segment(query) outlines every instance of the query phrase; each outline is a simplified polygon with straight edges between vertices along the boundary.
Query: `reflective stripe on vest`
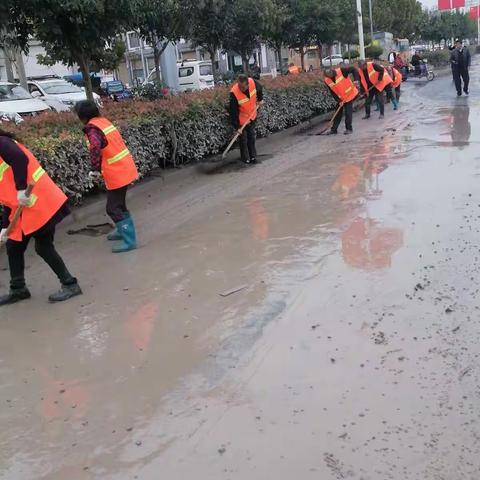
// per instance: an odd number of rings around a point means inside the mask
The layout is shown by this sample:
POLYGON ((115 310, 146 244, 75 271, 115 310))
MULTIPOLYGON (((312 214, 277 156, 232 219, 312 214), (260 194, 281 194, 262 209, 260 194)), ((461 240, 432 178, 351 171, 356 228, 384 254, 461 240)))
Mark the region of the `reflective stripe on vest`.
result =
POLYGON ((0 182, 4 180, 3 179, 4 174, 10 167, 7 163, 2 160, 0 164, 0 182))
POLYGON ((126 148, 118 154, 113 157, 105 159, 109 165, 111 165, 117 162, 126 157, 130 153, 128 149, 129 148, 126 148))

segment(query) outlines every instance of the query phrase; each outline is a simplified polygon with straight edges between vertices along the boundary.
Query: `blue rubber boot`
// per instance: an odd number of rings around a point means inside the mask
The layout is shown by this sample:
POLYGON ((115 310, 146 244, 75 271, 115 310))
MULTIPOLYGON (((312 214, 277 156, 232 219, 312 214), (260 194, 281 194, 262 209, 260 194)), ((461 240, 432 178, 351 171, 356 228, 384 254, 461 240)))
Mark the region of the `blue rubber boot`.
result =
MULTIPOLYGON (((110 241, 119 241, 123 239, 122 235, 121 234, 118 229, 117 227, 116 229, 107 236, 107 240, 110 241)), ((124 213, 124 217, 125 219, 130 218, 130 211, 129 213, 128 211, 124 213)), ((117 226, 118 228, 118 223, 117 226)))
POLYGON ((115 253, 122 253, 127 252, 133 250, 137 248, 137 244, 135 228, 132 218, 129 217, 117 223, 117 228, 118 232, 122 235, 122 241, 118 246, 113 247, 112 252, 115 253))
POLYGON ((398 110, 398 101, 394 98, 392 98, 393 110, 398 110))

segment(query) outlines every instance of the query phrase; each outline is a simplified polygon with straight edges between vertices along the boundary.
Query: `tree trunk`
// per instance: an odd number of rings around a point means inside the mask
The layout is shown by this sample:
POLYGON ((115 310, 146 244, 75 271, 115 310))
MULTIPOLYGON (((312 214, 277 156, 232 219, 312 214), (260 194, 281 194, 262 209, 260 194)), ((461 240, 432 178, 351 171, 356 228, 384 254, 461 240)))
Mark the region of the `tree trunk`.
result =
POLYGON ((347 48, 349 63, 351 60, 351 58, 350 45, 351 44, 347 43, 347 48))
POLYGON ((330 65, 331 69, 333 67, 332 56, 332 47, 330 44, 328 47, 329 57, 330 65))
POLYGON ((82 55, 80 55, 77 61, 80 69, 85 86, 85 90, 86 94, 88 100, 94 101, 93 92, 92 82, 90 74, 90 66, 89 68, 90 61, 82 55))
POLYGON ((215 82, 216 84, 219 79, 219 69, 217 68, 216 61, 216 53, 217 49, 213 46, 209 46, 207 50, 208 50, 210 57, 212 65, 212 71, 214 78, 214 84, 215 82))
POLYGON ((323 57, 323 48, 322 44, 318 43, 317 46, 319 58, 320 65, 320 69, 322 69, 323 65, 322 61, 323 57))
POLYGON ((248 74, 249 68, 249 56, 243 55, 242 56, 242 63, 243 69, 245 74, 248 74))
POLYGON ((281 46, 277 46, 276 52, 278 59, 278 69, 280 74, 281 74, 283 70, 282 61, 282 48, 281 46))
POLYGON ((300 49, 301 64, 302 72, 306 71, 305 70, 305 48, 302 46, 300 49))
POLYGON ((161 83, 160 62, 161 51, 158 48, 158 42, 157 40, 154 44, 153 50, 155 67, 155 75, 157 83, 161 83))

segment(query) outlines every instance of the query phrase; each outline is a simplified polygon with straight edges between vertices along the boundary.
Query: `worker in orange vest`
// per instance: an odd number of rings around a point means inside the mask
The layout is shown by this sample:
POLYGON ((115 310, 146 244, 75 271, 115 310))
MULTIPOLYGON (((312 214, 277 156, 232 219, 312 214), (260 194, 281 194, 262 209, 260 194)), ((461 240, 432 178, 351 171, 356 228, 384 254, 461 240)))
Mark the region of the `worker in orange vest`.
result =
MULTIPOLYGON (((387 71, 392 79, 392 82, 391 87, 394 91, 394 93, 395 99, 397 103, 397 108, 398 106, 398 102, 400 101, 401 91, 402 75, 398 69, 392 66, 388 66, 390 67, 387 67, 387 71)), ((394 102, 394 107, 395 111, 397 109, 394 102)))
POLYGON ((353 103, 359 92, 357 87, 350 77, 351 74, 358 84, 358 73, 355 68, 343 66, 335 69, 326 69, 324 72, 324 82, 329 88, 336 101, 341 105, 333 121, 329 134, 336 134, 344 112, 345 112, 345 125, 346 129, 344 133, 347 135, 353 133, 352 121, 353 117, 353 103))
POLYGON ((301 71, 300 67, 295 66, 294 63, 291 63, 288 70, 289 74, 296 75, 300 74, 301 72, 301 71))
POLYGON ((138 172, 134 160, 119 131, 109 120, 101 116, 98 107, 94 102, 86 100, 79 102, 75 105, 75 110, 81 122, 85 125, 84 130, 89 147, 92 171, 88 175, 93 179, 99 179, 103 177, 107 191, 107 200, 106 211, 115 224, 116 230, 107 236, 109 241, 122 241, 111 249, 113 253, 121 253, 137 249, 137 241, 134 223, 126 204, 126 198, 128 186, 138 179, 138 172))
POLYGON ((371 105, 374 100, 378 102, 380 110, 380 119, 384 119, 384 91, 387 86, 393 82, 384 67, 374 62, 361 60, 358 64, 358 72, 362 89, 362 93, 366 96, 365 109, 366 113, 363 119, 370 119, 371 105))
POLYGON ((261 84, 257 81, 243 74, 240 74, 230 93, 230 117, 232 126, 240 135, 239 139, 241 156, 242 161, 246 164, 253 164, 257 163, 255 124, 257 117, 257 110, 263 103, 263 89, 261 84), (245 126, 242 132, 239 131, 245 126))
POLYGON ((24 273, 25 269, 25 252, 31 239, 35 239, 35 251, 49 266, 57 276, 61 283, 61 290, 49 297, 50 302, 58 302, 67 300, 82 293, 76 278, 72 276, 54 246, 55 229, 57 224, 70 213, 67 204, 67 197, 58 186, 54 183, 35 157, 27 148, 17 141, 13 135, 0 129, 0 203, 3 207, 3 217, 1 222, 0 243, 6 243, 10 274, 10 290, 8 294, 0 297, 0 306, 11 304, 31 298, 31 294, 26 285, 24 273), (24 208, 16 223, 11 224, 19 206, 24 208), (30 193, 26 188, 32 188, 30 193))

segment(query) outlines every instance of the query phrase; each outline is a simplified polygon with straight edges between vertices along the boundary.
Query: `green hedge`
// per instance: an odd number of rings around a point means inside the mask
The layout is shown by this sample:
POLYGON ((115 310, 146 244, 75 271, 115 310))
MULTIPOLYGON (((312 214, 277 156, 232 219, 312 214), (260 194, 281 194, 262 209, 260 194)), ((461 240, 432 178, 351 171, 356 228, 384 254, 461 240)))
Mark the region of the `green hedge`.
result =
MULTIPOLYGON (((227 109, 229 92, 225 87, 220 87, 211 90, 176 96, 165 100, 149 101, 136 100, 129 102, 105 104, 103 114, 119 127, 125 140, 135 159, 141 176, 145 178, 154 168, 176 166, 199 161, 208 156, 221 152, 233 135, 227 109)), ((88 177, 90 164, 81 126, 73 114, 52 114, 25 122, 15 129, 18 136, 36 155, 49 173, 76 204, 95 187, 88 177)), ((333 109, 335 102, 318 75, 313 73, 296 76, 281 77, 264 81, 265 103, 257 123, 257 132, 261 137, 298 124, 315 116, 333 109)))

